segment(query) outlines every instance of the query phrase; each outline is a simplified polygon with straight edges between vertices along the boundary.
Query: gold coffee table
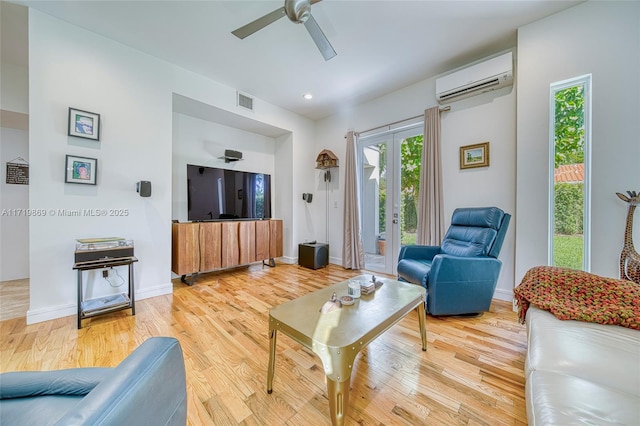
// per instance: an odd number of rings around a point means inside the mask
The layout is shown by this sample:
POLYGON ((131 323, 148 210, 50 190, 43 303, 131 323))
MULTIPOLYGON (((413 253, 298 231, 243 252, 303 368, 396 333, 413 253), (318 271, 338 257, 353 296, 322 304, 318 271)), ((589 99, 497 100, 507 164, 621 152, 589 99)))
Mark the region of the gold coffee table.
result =
POLYGON ((350 380, 353 363, 358 352, 385 331, 398 322, 413 310, 417 308, 422 345, 422 350, 426 351, 427 342, 426 337, 425 314, 426 290, 420 286, 388 279, 379 278, 384 284, 372 294, 364 295, 353 304, 325 313, 320 312, 321 307, 330 299, 333 292, 339 297, 347 295, 348 280, 284 303, 270 310, 269 321, 270 350, 267 380, 267 392, 272 393, 275 364, 277 331, 282 332, 312 351, 321 358, 326 378, 331 419, 333 425, 344 425, 349 399, 350 380))

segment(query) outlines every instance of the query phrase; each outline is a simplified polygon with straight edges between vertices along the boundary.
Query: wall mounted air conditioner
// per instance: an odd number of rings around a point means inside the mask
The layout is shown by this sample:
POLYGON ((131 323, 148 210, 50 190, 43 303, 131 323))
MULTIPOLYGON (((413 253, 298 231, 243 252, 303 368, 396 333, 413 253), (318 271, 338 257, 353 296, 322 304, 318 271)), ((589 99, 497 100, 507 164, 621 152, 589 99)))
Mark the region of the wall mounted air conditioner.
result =
POLYGON ((436 98, 439 103, 444 103, 451 102, 466 98, 490 91, 513 85, 513 74, 512 53, 510 52, 505 54, 451 73, 436 80, 436 98))

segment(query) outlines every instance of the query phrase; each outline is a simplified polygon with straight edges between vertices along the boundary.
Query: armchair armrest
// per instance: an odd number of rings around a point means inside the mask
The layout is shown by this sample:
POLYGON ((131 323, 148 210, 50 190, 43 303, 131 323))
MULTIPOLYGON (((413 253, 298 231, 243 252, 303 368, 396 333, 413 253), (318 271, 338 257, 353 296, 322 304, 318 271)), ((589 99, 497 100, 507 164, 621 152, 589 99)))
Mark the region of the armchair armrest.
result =
POLYGON ((440 253, 440 246, 411 245, 402 246, 399 255, 399 260, 404 259, 411 259, 432 260, 436 255, 440 253))
POLYGON ((440 254, 434 257, 431 268, 431 278, 440 283, 447 282, 475 282, 488 280, 497 282, 502 263, 499 259, 488 257, 460 257, 444 254, 440 254))
POLYGON ((24 371, 4 373, 0 375, 0 399, 8 399, 49 395, 82 396, 87 394, 110 374, 112 368, 76 368, 72 369, 49 371, 24 371))
POLYGON ((181 348, 177 339, 166 337, 153 337, 148 339, 116 367, 111 374, 90 392, 75 409, 70 411, 55 424, 60 425, 100 425, 104 424, 125 425, 159 424, 166 425, 186 425, 186 382, 184 362, 181 348))

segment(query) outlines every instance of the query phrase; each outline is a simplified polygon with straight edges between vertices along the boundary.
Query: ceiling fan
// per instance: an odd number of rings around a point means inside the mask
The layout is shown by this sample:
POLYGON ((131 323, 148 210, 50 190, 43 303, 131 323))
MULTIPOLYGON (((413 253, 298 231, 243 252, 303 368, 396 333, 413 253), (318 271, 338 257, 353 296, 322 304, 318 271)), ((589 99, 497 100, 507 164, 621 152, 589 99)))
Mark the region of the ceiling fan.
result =
POLYGON ((239 38, 243 39, 276 21, 286 15, 292 22, 304 25, 326 61, 337 55, 335 51, 311 14, 311 5, 317 3, 322 0, 285 0, 284 6, 269 13, 231 32, 239 38))

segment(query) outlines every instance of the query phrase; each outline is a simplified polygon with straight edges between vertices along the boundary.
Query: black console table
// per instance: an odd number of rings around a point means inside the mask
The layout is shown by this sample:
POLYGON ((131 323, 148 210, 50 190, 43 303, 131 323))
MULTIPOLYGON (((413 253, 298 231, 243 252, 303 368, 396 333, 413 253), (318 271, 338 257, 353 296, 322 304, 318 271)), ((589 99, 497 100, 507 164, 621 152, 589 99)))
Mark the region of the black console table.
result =
POLYGON ((133 264, 139 260, 133 256, 128 257, 112 258, 82 262, 76 262, 72 268, 77 271, 78 322, 77 326, 79 330, 82 326, 82 319, 120 310, 132 308, 132 315, 135 315, 134 276, 133 264), (89 270, 109 268, 117 266, 124 266, 128 266, 128 294, 121 293, 88 300, 84 300, 83 295, 83 272, 89 270))

